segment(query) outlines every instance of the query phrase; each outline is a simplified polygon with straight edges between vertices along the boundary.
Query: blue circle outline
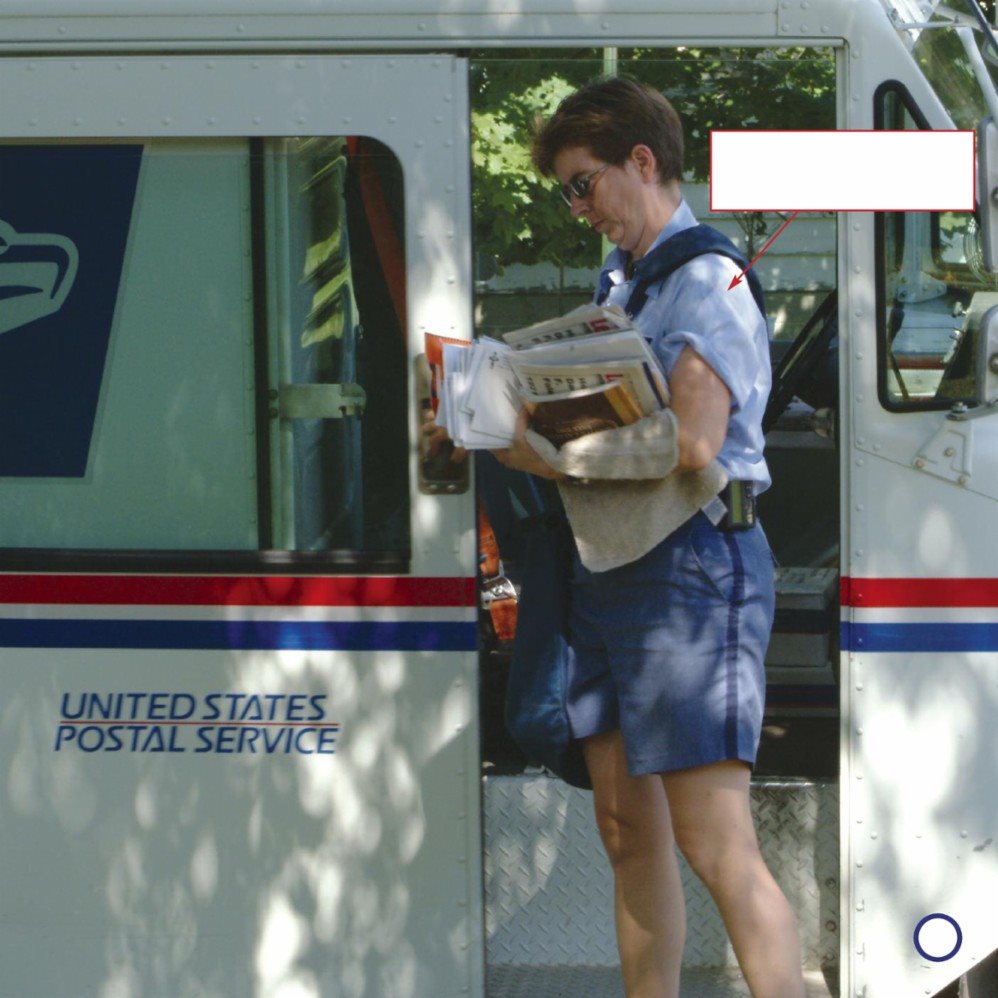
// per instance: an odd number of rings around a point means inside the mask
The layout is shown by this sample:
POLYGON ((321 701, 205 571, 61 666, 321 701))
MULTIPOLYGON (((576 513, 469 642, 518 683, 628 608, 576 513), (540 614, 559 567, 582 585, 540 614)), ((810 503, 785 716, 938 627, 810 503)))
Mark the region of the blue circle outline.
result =
POLYGON ((949 915, 942 912, 936 912, 925 916, 917 923, 913 935, 913 941, 915 948, 920 955, 927 960, 938 963, 947 961, 953 958, 962 947, 963 933, 957 921, 949 915), (956 944, 950 952, 942 956, 933 956, 926 952, 919 943, 919 932, 925 924, 934 919, 942 919, 950 924, 956 932, 956 944))

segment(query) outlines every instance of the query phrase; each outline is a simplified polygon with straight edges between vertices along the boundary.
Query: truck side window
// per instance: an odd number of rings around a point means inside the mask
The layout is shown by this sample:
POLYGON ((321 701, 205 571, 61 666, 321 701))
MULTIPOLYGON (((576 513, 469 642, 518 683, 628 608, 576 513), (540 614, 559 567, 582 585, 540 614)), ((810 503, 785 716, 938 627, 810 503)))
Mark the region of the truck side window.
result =
MULTIPOLYGON (((955 401, 974 398, 973 334, 983 312, 998 300, 998 283, 982 266, 976 219, 972 212, 936 212, 914 211, 877 213, 877 305, 880 401, 890 409, 947 408, 955 401)), ((923 128, 920 115, 906 93, 897 85, 884 85, 877 94, 877 123, 879 128, 895 130, 923 128)))
POLYGON ((354 565, 370 557, 406 560, 409 546, 403 202, 401 164, 386 146, 357 136, 283 139, 146 140, 0 144, 0 410, 5 442, 0 451, 0 550, 293 552, 354 565))
POLYGON ((408 447, 406 438, 405 285, 402 178, 399 162, 383 144, 362 138, 311 138, 269 141, 262 151, 268 210, 264 231, 275 235, 267 241, 268 307, 276 327, 269 337, 276 353, 270 360, 271 393, 277 384, 280 415, 270 461, 274 481, 282 490, 272 489, 271 524, 275 548, 304 551, 407 552, 409 544, 408 447))

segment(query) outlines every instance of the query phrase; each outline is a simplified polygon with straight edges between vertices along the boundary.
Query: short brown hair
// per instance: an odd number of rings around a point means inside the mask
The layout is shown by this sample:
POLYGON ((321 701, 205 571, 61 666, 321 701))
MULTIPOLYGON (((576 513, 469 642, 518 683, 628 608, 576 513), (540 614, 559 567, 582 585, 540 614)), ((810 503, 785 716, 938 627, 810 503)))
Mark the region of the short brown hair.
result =
POLYGON ((563 150, 569 148, 586 148, 603 161, 618 166, 624 163, 635 145, 646 144, 655 155, 660 183, 681 179, 683 164, 683 133, 679 117, 670 102, 657 91, 626 75, 594 80, 562 100, 553 116, 537 129, 532 146, 532 159, 535 166, 544 176, 553 174, 554 159, 563 150))

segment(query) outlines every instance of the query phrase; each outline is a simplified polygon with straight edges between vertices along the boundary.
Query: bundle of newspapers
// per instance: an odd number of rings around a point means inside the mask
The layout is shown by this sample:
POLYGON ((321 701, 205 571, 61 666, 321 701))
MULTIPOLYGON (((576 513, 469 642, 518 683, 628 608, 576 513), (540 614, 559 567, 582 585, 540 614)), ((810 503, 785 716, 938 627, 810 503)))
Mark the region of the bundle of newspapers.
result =
POLYGON ((519 410, 527 408, 530 426, 557 446, 588 433, 629 424, 668 406, 669 395, 661 370, 646 340, 620 309, 589 304, 566 315, 503 334, 501 340, 485 337, 467 341, 427 334, 426 340, 436 424, 445 428, 456 445, 469 449, 494 449, 510 446, 519 410))

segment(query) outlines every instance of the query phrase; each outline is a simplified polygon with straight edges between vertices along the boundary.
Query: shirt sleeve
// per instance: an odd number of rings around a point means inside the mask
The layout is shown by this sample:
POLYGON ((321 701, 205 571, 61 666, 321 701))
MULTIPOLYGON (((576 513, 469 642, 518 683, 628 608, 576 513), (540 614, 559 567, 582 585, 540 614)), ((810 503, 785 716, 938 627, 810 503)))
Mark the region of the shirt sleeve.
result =
POLYGON ((733 410, 741 410, 768 377, 768 337, 765 324, 746 281, 742 281, 729 291, 728 286, 739 270, 734 261, 716 254, 707 254, 691 261, 668 278, 662 289, 660 300, 667 308, 664 332, 656 342, 655 349, 668 377, 683 348, 688 345, 706 362, 725 384, 731 393, 733 410))

